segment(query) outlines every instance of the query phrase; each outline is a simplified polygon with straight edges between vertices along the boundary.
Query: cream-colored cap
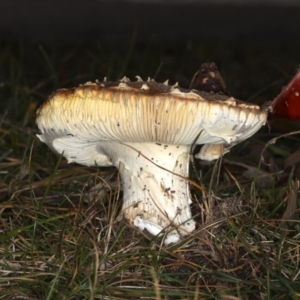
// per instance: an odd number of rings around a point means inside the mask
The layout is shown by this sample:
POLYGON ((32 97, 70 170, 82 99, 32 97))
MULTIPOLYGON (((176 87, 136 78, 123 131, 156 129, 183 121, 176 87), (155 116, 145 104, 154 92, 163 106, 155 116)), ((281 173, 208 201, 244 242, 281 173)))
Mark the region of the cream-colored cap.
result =
MULTIPOLYGON (((222 144, 226 145, 235 144, 248 138, 261 128, 266 122, 267 118, 266 110, 255 105, 239 101, 231 97, 211 94, 194 90, 184 90, 177 86, 170 86, 166 83, 157 83, 151 80, 143 81, 138 77, 138 81, 132 82, 125 78, 121 81, 115 82, 87 83, 73 89, 61 89, 54 93, 39 109, 37 115, 37 124, 41 132, 39 139, 61 154, 66 147, 73 156, 69 154, 68 160, 87 165, 110 165, 110 159, 92 144, 102 141, 137 142, 183 145, 200 144, 222 144), (56 142, 56 138, 69 137, 63 139, 63 143, 56 142), (84 155, 80 155, 80 149, 84 149, 84 155)), ((209 160, 209 152, 206 148, 206 156, 209 160)))

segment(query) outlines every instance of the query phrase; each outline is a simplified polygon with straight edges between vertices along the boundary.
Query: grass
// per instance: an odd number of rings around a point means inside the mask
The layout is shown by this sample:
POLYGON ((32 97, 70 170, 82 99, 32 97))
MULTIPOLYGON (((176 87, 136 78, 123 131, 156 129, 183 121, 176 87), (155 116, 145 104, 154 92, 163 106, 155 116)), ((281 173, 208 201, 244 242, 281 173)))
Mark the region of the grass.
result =
POLYGON ((194 186, 191 190, 193 199, 192 210, 197 222, 197 230, 177 245, 165 247, 159 239, 131 227, 126 221, 118 219, 122 196, 116 170, 112 168, 91 168, 75 165, 68 165, 64 159, 54 154, 36 138, 35 113, 40 104, 57 88, 75 86, 86 81, 100 79, 105 76, 113 80, 126 76, 133 78, 137 74, 144 78, 151 76, 162 82, 168 78, 173 82, 179 81, 185 87, 201 62, 213 60, 217 62, 229 89, 236 97, 261 104, 273 98, 293 74, 299 62, 299 45, 269 46, 231 45, 195 45, 187 47, 184 43, 173 45, 161 45, 152 40, 146 45, 134 38, 120 50, 112 50, 99 45, 80 45, 62 48, 32 45, 25 42, 1 41, 0 64, 2 69, 0 76, 0 299, 238 299, 300 299, 300 246, 299 199, 296 179, 299 174, 298 160, 292 168, 283 168, 285 162, 299 147, 299 134, 286 136, 269 145, 263 154, 268 165, 261 163, 261 153, 268 141, 282 133, 299 129, 299 123, 273 122, 271 133, 265 128, 249 141, 237 146, 220 162, 208 166, 194 160, 190 178, 210 191, 207 196, 194 186), (292 215, 293 222, 282 223, 281 219, 292 201, 296 206, 292 215))

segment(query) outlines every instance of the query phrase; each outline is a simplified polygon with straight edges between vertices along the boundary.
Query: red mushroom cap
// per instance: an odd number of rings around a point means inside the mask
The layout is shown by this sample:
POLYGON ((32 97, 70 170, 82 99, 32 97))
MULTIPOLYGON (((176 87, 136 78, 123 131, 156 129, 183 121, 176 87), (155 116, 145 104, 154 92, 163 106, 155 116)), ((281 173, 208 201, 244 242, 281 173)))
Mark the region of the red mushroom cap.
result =
POLYGON ((270 105, 271 109, 270 115, 277 118, 283 118, 291 120, 300 120, 300 68, 297 72, 293 78, 288 84, 288 85, 284 87, 280 94, 272 101, 270 105))

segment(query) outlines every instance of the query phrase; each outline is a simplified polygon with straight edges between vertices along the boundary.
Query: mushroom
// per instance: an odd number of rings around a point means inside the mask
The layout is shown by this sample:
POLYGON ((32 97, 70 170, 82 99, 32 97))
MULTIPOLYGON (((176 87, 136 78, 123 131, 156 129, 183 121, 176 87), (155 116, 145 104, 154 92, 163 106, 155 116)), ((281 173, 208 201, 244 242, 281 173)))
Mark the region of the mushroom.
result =
POLYGON ((290 82, 283 88, 281 92, 273 101, 266 104, 268 106, 269 114, 271 118, 281 118, 291 120, 300 120, 300 67, 290 82))
POLYGON ((234 145, 250 137, 266 123, 268 113, 266 108, 236 100, 232 97, 193 90, 182 89, 177 84, 170 86, 168 82, 158 83, 152 80, 144 81, 139 77, 134 83, 125 77, 118 82, 89 82, 76 88, 58 90, 38 109, 36 122, 41 133, 38 137, 54 151, 64 156, 68 161, 88 166, 114 166, 119 169, 123 190, 123 201, 122 214, 133 224, 142 230, 146 229, 153 235, 165 234, 165 244, 178 242, 182 236, 189 234, 195 229, 195 222, 192 218, 190 207, 191 201, 188 179, 189 171, 189 154, 192 144, 206 144, 198 156, 207 159, 216 159, 234 145))

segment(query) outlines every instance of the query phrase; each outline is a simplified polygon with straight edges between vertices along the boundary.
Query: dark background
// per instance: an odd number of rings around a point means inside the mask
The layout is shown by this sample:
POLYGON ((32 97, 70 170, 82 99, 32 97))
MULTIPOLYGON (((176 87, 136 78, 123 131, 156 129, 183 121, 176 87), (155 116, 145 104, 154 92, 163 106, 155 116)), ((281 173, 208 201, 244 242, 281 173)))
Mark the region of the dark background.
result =
POLYGON ((28 73, 28 81, 31 86, 37 85, 36 76, 44 64, 48 64, 54 79, 40 91, 38 102, 42 102, 54 90, 60 87, 70 87, 89 80, 102 79, 105 75, 111 80, 119 79, 125 75, 131 78, 139 74, 143 78, 152 77, 159 81, 170 79, 171 84, 177 81, 184 87, 188 87, 193 75, 201 63, 208 61, 216 62, 231 94, 237 98, 261 104, 273 99, 294 74, 300 62, 300 1, 275 1, 269 0, 259 1, 235 0, 225 1, 220 0, 204 1, 130 1, 64 0, 60 1, 24 0, 0 1, 0 51, 11 51, 17 59, 28 63, 23 72, 28 73))
POLYGON ((194 42, 205 41, 248 42, 262 42, 275 41, 279 43, 298 41, 300 37, 299 1, 284 0, 280 1, 257 1, 248 1, 244 0, 236 1, 165 1, 130 1, 64 0, 60 1, 54 0, 50 1, 36 0, 12 0, 8 1, 1 0, 0 5, 0 28, 3 35, 16 39, 22 38, 38 43, 53 42, 61 44, 76 43, 80 41, 95 42, 95 41, 107 44, 119 44, 129 39, 134 33, 138 34, 139 39, 145 41, 152 39, 156 39, 162 42, 166 42, 188 40, 194 42))

